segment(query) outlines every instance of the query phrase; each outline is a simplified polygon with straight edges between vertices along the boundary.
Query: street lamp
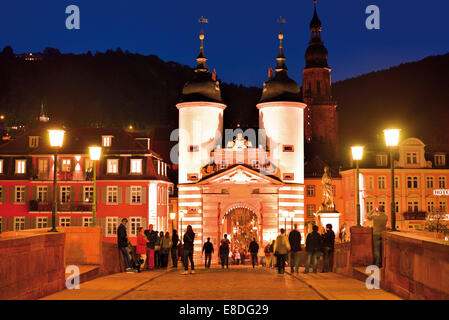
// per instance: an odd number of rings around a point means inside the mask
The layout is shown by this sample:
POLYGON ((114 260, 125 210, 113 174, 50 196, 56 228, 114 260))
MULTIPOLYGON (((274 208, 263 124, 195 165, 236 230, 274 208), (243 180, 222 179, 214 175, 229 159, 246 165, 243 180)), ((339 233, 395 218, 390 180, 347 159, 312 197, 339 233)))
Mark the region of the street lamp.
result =
POLYGON ((352 153, 352 157, 353 159, 356 163, 356 214, 357 226, 361 226, 360 200, 359 183, 359 161, 362 159, 363 155, 363 151, 364 147, 362 146, 353 146, 351 147, 352 153))
POLYGON ((289 214, 287 210, 283 210, 282 212, 284 219, 284 228, 286 231, 286 220, 289 214))
POLYGON ((180 234, 182 234, 182 220, 184 216, 184 212, 182 211, 179 212, 180 224, 180 234))
POLYGON ((49 134, 49 138, 51 147, 55 148, 54 157, 54 161, 53 168, 54 166, 53 187, 53 198, 52 219, 52 227, 50 232, 57 232, 56 225, 57 204, 57 156, 58 150, 62 147, 65 131, 57 129, 48 130, 49 134))
POLYGON ((391 221, 392 231, 396 231, 396 217, 395 202, 395 198, 394 167, 394 162, 393 158, 394 148, 398 146, 400 133, 400 129, 384 129, 384 134, 386 146, 390 148, 390 153, 391 175, 391 193, 392 191, 391 200, 391 221))
POLYGON ((289 214, 290 219, 291 217, 291 230, 293 230, 293 220, 295 213, 294 211, 290 211, 289 214))
POLYGON ((90 157, 93 163, 93 190, 92 211, 92 226, 96 226, 97 225, 96 220, 96 208, 97 210, 96 203, 96 190, 96 161, 100 160, 102 148, 97 146, 91 146, 90 148, 89 146, 89 151, 90 157))
POLYGON ((174 221, 176 217, 176 213, 175 212, 171 212, 173 213, 170 213, 170 219, 172 222, 172 234, 174 230, 174 221))

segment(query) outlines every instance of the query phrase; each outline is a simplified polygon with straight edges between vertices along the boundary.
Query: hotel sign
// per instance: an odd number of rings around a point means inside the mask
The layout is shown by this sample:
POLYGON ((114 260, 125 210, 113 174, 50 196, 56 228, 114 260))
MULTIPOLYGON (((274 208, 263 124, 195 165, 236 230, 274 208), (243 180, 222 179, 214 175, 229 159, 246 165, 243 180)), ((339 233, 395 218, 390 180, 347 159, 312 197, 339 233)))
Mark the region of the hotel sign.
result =
POLYGON ((449 189, 435 189, 433 193, 436 197, 437 196, 449 195, 449 189))

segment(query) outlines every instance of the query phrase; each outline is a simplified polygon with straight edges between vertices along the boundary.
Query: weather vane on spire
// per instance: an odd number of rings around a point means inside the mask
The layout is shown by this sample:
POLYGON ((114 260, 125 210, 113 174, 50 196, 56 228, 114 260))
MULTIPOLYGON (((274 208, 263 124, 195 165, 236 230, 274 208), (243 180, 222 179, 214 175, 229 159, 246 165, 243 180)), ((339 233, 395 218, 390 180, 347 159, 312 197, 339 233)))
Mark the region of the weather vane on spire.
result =
POLYGON ((203 17, 205 16, 201 16, 198 21, 201 25, 201 34, 205 33, 204 32, 204 29, 203 28, 204 24, 208 23, 208 19, 206 18, 203 17))
POLYGON ((278 22, 280 25, 280 32, 282 35, 282 24, 285 24, 286 23, 286 19, 281 16, 278 18, 278 22))

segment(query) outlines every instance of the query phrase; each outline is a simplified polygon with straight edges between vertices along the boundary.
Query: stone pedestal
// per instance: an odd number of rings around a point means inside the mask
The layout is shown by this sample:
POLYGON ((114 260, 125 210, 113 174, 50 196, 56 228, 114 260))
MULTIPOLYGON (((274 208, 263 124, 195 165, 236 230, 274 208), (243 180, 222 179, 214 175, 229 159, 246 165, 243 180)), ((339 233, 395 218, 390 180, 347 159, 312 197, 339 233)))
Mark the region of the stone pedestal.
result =
POLYGON ((374 264, 373 242, 372 228, 354 226, 350 228, 351 238, 351 262, 352 266, 366 266, 374 264))
POLYGON ((324 228, 325 227, 327 223, 332 225, 332 229, 336 235, 339 231, 339 221, 340 213, 336 212, 317 212, 318 216, 320 217, 321 224, 324 228))

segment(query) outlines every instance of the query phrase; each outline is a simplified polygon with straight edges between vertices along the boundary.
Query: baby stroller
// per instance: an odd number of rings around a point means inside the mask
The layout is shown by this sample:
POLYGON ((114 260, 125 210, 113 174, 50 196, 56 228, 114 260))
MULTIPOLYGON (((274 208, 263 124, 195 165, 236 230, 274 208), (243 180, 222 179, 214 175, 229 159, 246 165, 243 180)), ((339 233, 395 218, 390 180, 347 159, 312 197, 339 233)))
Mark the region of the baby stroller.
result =
POLYGON ((131 261, 132 266, 131 267, 139 272, 140 272, 141 264, 144 262, 142 261, 144 260, 140 259, 140 255, 136 253, 136 247, 134 246, 130 243, 128 243, 128 248, 127 246, 129 256, 131 261))

